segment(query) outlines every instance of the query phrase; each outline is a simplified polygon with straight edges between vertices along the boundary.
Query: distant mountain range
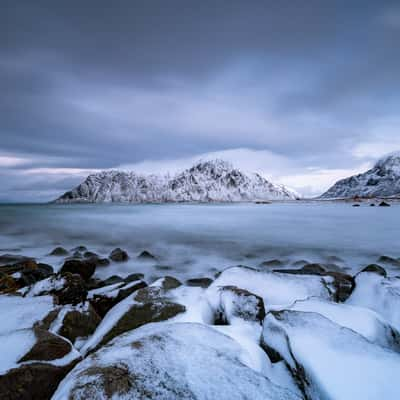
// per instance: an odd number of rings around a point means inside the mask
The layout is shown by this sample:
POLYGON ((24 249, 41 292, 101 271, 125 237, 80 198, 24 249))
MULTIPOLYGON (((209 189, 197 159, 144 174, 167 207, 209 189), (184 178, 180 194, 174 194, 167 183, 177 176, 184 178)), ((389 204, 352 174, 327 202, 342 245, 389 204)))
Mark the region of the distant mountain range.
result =
POLYGON ((319 198, 326 199, 351 198, 356 197, 393 197, 400 196, 400 151, 389 155, 381 159, 375 164, 373 168, 364 173, 349 177, 338 181, 327 191, 319 198))
POLYGON ((260 175, 244 173, 227 162, 222 160, 200 162, 172 177, 168 175, 144 175, 133 172, 113 171, 106 171, 88 176, 83 183, 55 200, 55 203, 94 203, 113 202, 136 203, 187 202, 232 202, 278 200, 291 200, 299 198, 298 194, 280 185, 271 183, 260 175))

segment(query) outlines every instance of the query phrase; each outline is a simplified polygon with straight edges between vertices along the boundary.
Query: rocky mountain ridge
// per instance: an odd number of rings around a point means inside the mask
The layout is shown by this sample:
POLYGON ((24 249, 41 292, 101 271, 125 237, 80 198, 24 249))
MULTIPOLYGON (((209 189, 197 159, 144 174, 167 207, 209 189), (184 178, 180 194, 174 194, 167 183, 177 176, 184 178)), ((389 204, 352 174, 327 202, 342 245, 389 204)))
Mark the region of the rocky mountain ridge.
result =
POLYGON ((247 174, 235 168, 228 162, 221 160, 202 161, 172 177, 168 175, 144 175, 133 172, 128 172, 112 170, 102 172, 88 176, 85 181, 72 190, 67 192, 54 201, 58 203, 80 203, 84 202, 95 203, 111 202, 140 203, 187 202, 232 202, 266 200, 291 200, 299 198, 297 194, 281 185, 272 183, 257 173, 247 174))

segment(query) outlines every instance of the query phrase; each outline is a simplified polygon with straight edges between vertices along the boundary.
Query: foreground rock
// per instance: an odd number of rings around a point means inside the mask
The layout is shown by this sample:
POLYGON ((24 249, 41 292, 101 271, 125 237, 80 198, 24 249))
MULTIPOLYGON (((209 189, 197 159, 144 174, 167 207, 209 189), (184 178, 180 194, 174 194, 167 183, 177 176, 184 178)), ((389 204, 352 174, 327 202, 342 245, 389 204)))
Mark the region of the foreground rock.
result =
POLYGON ((96 268, 96 263, 90 260, 69 259, 65 261, 60 271, 61 274, 69 273, 74 274, 78 274, 86 281, 88 281, 94 273, 96 268))
POLYGON ((330 399, 351 400, 358 399, 381 400, 396 400, 400 391, 400 383, 398 379, 398 372, 400 368, 400 355, 395 352, 374 344, 352 330, 339 325, 317 313, 285 310, 281 311, 270 312, 265 319, 263 340, 269 353, 284 359, 291 369, 309 399, 330 399))
POLYGON ((55 310, 53 299, 49 296, 28 299, 15 296, 0 296, 0 307, 2 318, 2 323, 0 327, 0 398, 14 400, 38 400, 49 399, 61 380, 81 358, 79 353, 71 346, 70 342, 57 335, 45 330, 46 320, 51 320, 50 316, 55 310))
POLYGON ((390 323, 396 329, 400 331, 400 278, 397 277, 387 278, 379 271, 381 273, 371 272, 362 272, 358 274, 355 279, 356 283, 355 289, 350 297, 346 302, 346 304, 354 305, 368 308, 378 313, 390 323))
POLYGON ((308 264, 304 265, 301 269, 289 269, 273 270, 275 272, 298 275, 315 275, 320 276, 329 277, 333 278, 332 284, 334 293, 334 300, 340 302, 344 302, 351 294, 353 290, 355 285, 354 280, 352 276, 341 272, 335 271, 330 271, 326 269, 322 264, 308 264))
POLYGON ((60 385, 53 397, 53 400, 78 400, 115 398, 138 399, 184 399, 259 400, 279 400, 300 399, 296 395, 274 384, 267 378, 247 367, 239 360, 240 346, 232 339, 200 324, 176 323, 174 324, 152 324, 119 337, 105 347, 78 364, 60 385))
POLYGON ((223 271, 211 285, 207 290, 207 295, 211 300, 219 297, 220 288, 226 286, 234 286, 248 291, 262 298, 266 309, 272 306, 281 305, 291 305, 295 300, 305 299, 314 296, 330 300, 333 296, 332 289, 328 287, 334 282, 332 277, 305 275, 298 275, 261 271, 247 267, 239 266, 229 268, 223 271))
POLYGON ((89 292, 89 298, 92 305, 96 311, 102 318, 106 315, 108 311, 131 294, 138 290, 147 286, 147 285, 143 280, 133 281, 134 282, 125 283, 124 281, 100 288, 101 289, 96 289, 89 292))
POLYGON ((182 305, 171 301, 168 297, 168 290, 175 288, 177 282, 163 278, 148 287, 138 290, 110 309, 95 332, 82 349, 83 354, 104 345, 110 341, 115 337, 123 333, 149 323, 164 321, 174 317, 187 309, 182 305))

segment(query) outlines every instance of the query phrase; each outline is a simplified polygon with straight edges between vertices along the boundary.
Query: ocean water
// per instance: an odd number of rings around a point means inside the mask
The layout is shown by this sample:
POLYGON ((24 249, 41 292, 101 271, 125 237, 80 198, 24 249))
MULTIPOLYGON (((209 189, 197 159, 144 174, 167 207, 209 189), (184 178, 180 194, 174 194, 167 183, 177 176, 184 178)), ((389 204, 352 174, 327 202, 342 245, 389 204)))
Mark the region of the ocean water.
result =
MULTIPOLYGON (((62 258, 47 256, 53 248, 60 245, 69 249, 79 245, 84 245, 101 255, 107 256, 113 248, 120 247, 128 251, 131 259, 127 262, 98 268, 96 274, 102 278, 115 274, 123 276, 135 272, 143 272, 148 279, 166 275, 174 275, 182 278, 212 276, 218 271, 229 266, 240 264, 255 266, 266 260, 279 259, 289 268, 293 262, 303 259, 312 262, 333 262, 342 269, 355 272, 365 265, 375 261, 381 254, 400 258, 400 204, 386 208, 363 206, 356 208, 347 203, 300 202, 264 204, 188 204, 134 205, 109 204, 99 205, 0 205, 0 254, 11 253, 33 256, 58 268, 62 265, 62 258), (159 258, 153 262, 139 262, 135 256, 146 249, 159 258)), ((400 274, 395 268, 388 268, 391 274, 400 274)))

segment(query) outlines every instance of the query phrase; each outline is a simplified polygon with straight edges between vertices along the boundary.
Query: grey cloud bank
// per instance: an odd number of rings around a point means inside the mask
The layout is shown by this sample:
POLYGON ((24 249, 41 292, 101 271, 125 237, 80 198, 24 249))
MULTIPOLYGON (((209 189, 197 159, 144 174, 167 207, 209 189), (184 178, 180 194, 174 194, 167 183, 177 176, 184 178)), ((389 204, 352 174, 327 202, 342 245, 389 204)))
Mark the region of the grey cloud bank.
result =
POLYGON ((331 2, 311 1, 303 4, 291 2, 160 2, 129 1, 101 2, 4 1, 0 15, 0 181, 2 188, 0 201, 46 201, 69 189, 91 171, 126 166, 151 169, 170 169, 199 157, 222 155, 246 169, 254 169, 307 195, 318 195, 336 180, 369 166, 376 157, 399 148, 400 54, 397 48, 400 37, 399 8, 396 2, 343 1, 331 2))

